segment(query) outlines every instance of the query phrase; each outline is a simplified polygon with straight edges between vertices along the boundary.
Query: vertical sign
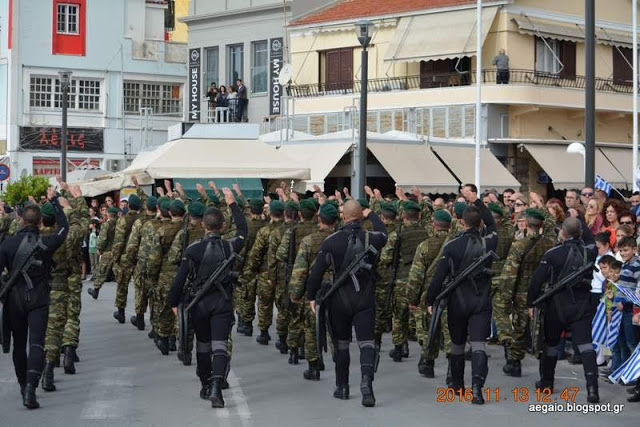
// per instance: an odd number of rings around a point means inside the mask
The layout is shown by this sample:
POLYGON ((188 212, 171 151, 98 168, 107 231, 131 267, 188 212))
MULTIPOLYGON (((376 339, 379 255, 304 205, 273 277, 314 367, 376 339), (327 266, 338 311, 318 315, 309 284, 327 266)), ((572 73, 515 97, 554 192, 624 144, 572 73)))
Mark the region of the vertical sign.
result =
POLYGON ((282 105, 281 101, 282 91, 282 87, 279 82, 279 78, 283 65, 283 37, 270 39, 270 86, 269 90, 270 110, 270 116, 281 115, 282 105))
POLYGON ((189 53, 189 76, 190 86, 188 95, 189 99, 189 113, 188 122, 200 122, 200 97, 201 75, 200 71, 201 69, 201 52, 199 48, 195 49, 191 49, 189 53))

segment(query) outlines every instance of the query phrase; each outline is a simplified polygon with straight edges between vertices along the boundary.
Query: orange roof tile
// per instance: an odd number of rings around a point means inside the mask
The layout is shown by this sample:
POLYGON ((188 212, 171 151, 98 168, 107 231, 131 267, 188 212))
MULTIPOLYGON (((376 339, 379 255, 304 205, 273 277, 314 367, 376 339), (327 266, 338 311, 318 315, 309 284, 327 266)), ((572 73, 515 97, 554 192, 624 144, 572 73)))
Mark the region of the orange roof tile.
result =
POLYGON ((476 0, 341 0, 291 22, 289 26, 296 26, 313 24, 318 23, 376 16, 389 15, 419 10, 455 6, 476 3, 476 0))

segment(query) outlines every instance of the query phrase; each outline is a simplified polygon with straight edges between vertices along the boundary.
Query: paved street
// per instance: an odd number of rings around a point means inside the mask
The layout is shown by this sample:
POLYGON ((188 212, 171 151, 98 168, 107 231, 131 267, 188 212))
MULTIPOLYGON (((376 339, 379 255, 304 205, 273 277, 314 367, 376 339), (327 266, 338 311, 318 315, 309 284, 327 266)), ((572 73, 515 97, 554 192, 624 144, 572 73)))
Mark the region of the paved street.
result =
MULTIPOLYGON (((112 318, 115 284, 109 283, 102 288, 99 301, 94 301, 83 291, 82 335, 76 376, 65 375, 62 369, 56 369, 57 391, 50 394, 38 389, 41 410, 28 411, 22 406, 10 358, 5 355, 0 356, 0 426, 169 426, 213 425, 220 426, 315 426, 338 425, 345 426, 401 426, 466 424, 477 423, 484 425, 530 425, 570 423, 582 426, 629 425, 640 415, 640 404, 628 404, 624 387, 601 383, 602 403, 625 404, 622 414, 530 414, 526 403, 515 403, 512 391, 516 386, 532 387, 537 375, 537 366, 532 359, 525 360, 523 377, 517 380, 501 374, 502 359, 500 347, 489 346, 491 357, 487 386, 500 389, 500 400, 480 407, 467 403, 436 403, 436 389, 443 386, 446 366, 442 359, 436 365, 436 380, 420 378, 417 373, 418 347, 413 343, 409 360, 395 365, 386 354, 390 348, 389 336, 384 344, 384 353, 375 384, 377 407, 373 409, 361 408, 356 347, 352 345, 351 401, 338 401, 331 397, 334 381, 331 361, 318 384, 301 379, 306 363, 293 367, 273 348, 256 345, 255 338, 235 337, 233 368, 229 380, 232 388, 224 393, 228 408, 214 411, 208 403, 199 399, 199 382, 195 375, 195 366, 185 368, 173 355, 162 357, 144 333, 129 324, 120 325, 112 318)), ((556 388, 580 386, 575 403, 586 403, 582 369, 561 360, 558 364, 556 388)), ((470 367, 468 363, 466 384, 470 385, 470 367)), ((528 403, 535 403, 535 393, 531 393, 528 403)), ((130 290, 129 307, 133 302, 130 290)))

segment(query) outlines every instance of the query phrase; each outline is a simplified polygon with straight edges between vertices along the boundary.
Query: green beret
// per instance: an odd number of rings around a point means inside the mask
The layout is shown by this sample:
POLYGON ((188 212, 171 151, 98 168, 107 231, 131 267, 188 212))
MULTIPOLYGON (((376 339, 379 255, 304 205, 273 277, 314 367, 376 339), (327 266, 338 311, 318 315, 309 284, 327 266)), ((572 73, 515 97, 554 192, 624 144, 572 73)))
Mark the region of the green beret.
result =
POLYGON ((338 210, 334 205, 329 203, 324 203, 320 208, 319 215, 324 218, 326 218, 332 220, 336 220, 339 218, 339 214, 338 210))
POLYGON ((307 198, 300 201, 300 209, 306 210, 314 212, 318 209, 314 201, 316 199, 310 198, 312 199, 307 198))
POLYGON ((135 194, 129 196, 128 201, 129 208, 136 211, 140 209, 142 205, 142 201, 141 201, 140 197, 135 194))
POLYGON ((155 210, 157 208, 158 200, 155 196, 149 196, 151 197, 147 197, 146 202, 147 209, 151 210, 155 210))
POLYGON ((214 194, 210 199, 211 202, 215 205, 220 205, 220 200, 217 195, 214 194))
POLYGON ((538 209, 534 208, 529 208, 525 210, 525 217, 530 217, 535 218, 541 221, 545 221, 545 217, 542 211, 538 209))
POLYGON ((339 209, 339 204, 336 200, 330 199, 326 201, 325 204, 329 204, 333 205, 336 209, 339 209))
POLYGON ((488 205, 489 210, 494 213, 504 216, 504 211, 502 207, 499 203, 494 202, 490 202, 488 205))
POLYGON ((398 211, 396 203, 390 202, 380 202, 380 207, 382 211, 387 211, 391 212, 396 215, 398 214, 398 211))
POLYGON ((188 209, 188 211, 191 216, 196 217, 203 217, 205 213, 206 209, 205 205, 202 203, 197 201, 193 201, 189 204, 188 209))
POLYGON ((171 204, 171 200, 167 197, 160 197, 158 200, 157 204, 161 210, 169 210, 171 204))
POLYGON ((175 199, 174 200, 170 202, 170 209, 174 210, 178 210, 184 212, 186 212, 186 209, 184 203, 181 201, 183 200, 175 199))
POLYGON ((452 218, 448 211, 445 209, 439 209, 434 212, 433 217, 434 221, 438 221, 451 223, 452 222, 452 218))
POLYGON ((300 207, 298 203, 294 201, 290 200, 288 201, 287 201, 285 205, 286 209, 292 210, 299 211, 300 207))
POLYGON ((461 216, 468 205, 466 203, 462 202, 455 202, 454 205, 454 213, 461 216))
POLYGON ((366 209, 370 207, 369 202, 366 198, 360 198, 358 199, 357 200, 359 204, 360 204, 363 209, 366 209))
POLYGON ((41 212, 43 216, 55 217, 55 209, 51 203, 47 202, 48 203, 45 203, 40 206, 41 212))
POLYGON ((112 207, 108 208, 107 212, 110 214, 117 214, 119 213, 119 209, 116 207, 112 207))
POLYGON ((269 204, 269 208, 270 212, 277 213, 283 213, 285 209, 285 205, 282 201, 278 200, 272 200, 269 204))
POLYGON ((420 206, 416 203, 410 200, 411 201, 406 201, 403 205, 404 210, 418 211, 418 213, 421 209, 420 206))
POLYGON ((251 199, 249 202, 249 203, 251 207, 256 209, 261 208, 263 208, 264 204, 264 201, 260 199, 251 199))

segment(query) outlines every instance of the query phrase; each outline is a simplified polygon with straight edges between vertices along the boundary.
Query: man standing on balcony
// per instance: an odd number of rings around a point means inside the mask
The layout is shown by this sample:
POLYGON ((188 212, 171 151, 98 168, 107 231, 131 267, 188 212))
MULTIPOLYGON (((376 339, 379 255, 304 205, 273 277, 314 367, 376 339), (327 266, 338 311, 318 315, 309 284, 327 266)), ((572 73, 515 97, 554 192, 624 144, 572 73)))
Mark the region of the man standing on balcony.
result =
POLYGON ((237 114, 236 121, 240 122, 244 120, 244 115, 247 104, 247 91, 246 87, 241 79, 238 79, 236 83, 237 87, 237 92, 238 104, 236 114, 237 114))
POLYGON ((498 55, 494 59, 492 63, 496 68, 496 84, 509 84, 509 58, 506 54, 505 49, 500 49, 498 55))

